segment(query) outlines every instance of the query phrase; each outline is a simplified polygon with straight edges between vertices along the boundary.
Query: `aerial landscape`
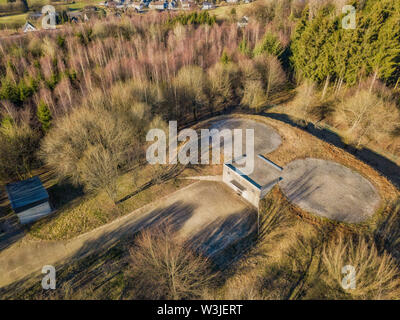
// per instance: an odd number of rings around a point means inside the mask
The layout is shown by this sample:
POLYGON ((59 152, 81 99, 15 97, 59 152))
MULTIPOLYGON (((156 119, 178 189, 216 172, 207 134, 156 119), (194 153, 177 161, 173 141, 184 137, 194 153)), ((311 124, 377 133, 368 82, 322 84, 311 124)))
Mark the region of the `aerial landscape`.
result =
MULTIPOLYGON (((400 300, 400 0, 168 0, 162 1, 102 0, 0 0, 0 300, 177 300, 181 301, 316 300, 400 300)), ((236 315, 241 311, 233 304, 221 314, 236 315)), ((169 314, 166 306, 158 314, 169 314)))

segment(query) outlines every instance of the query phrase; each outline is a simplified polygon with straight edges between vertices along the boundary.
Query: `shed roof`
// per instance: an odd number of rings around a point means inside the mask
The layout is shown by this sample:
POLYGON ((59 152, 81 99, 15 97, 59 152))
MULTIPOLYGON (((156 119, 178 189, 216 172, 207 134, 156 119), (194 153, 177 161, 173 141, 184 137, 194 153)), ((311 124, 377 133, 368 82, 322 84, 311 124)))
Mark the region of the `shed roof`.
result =
POLYGON ((13 211, 19 212, 26 208, 28 208, 32 205, 41 203, 49 199, 48 193, 47 192, 38 176, 36 176, 29 179, 12 183, 6 184, 6 189, 13 211))

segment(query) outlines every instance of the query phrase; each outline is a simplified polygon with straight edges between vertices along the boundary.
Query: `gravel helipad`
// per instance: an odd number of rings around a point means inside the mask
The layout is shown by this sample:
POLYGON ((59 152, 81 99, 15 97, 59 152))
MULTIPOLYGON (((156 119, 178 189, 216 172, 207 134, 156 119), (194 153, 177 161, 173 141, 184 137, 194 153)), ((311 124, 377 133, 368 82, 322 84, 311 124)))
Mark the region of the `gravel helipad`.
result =
POLYGON ((283 180, 279 183, 282 190, 289 200, 303 209, 309 212, 334 220, 351 223, 359 223, 365 220, 374 214, 380 202, 380 196, 372 183, 354 171, 344 166, 334 162, 318 159, 308 158, 295 160, 284 167, 282 174, 283 180))
MULTIPOLYGON (((219 120, 213 123, 212 124, 210 129, 216 129, 220 130, 227 129, 243 129, 241 130, 250 129, 254 129, 254 151, 255 155, 260 154, 267 154, 273 151, 279 147, 282 142, 280 136, 274 129, 267 125, 253 120, 236 118, 229 118, 227 119, 219 120)), ((245 152, 246 132, 244 130, 242 140, 243 141, 242 148, 244 154, 245 152)), ((221 143, 222 148, 223 143, 221 143)))

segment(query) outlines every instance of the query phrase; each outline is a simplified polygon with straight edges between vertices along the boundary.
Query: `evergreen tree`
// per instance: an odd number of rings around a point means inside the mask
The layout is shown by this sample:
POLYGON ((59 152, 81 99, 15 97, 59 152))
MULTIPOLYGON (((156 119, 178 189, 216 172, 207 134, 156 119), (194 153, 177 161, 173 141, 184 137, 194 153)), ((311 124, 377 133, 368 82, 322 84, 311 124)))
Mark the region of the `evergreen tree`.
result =
POLYGON ((231 60, 226 51, 224 50, 220 59, 220 60, 223 65, 227 65, 231 60))
POLYGON ((42 126, 42 130, 46 133, 49 129, 51 125, 52 115, 51 117, 51 112, 49 108, 46 103, 42 100, 41 100, 38 105, 37 108, 37 116, 42 126))

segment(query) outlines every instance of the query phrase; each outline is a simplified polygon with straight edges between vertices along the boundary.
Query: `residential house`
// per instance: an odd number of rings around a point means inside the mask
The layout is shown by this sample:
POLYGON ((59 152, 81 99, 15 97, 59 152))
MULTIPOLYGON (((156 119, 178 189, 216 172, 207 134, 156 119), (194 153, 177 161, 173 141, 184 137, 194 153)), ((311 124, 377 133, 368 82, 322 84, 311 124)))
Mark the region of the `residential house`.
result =
POLYGON ((152 1, 149 5, 149 9, 157 10, 161 11, 167 9, 168 5, 168 2, 156 1, 152 1))
POLYGON ((196 7, 195 3, 193 1, 185 0, 181 0, 181 8, 184 10, 194 10, 196 7))
POLYGON ((202 9, 203 10, 208 10, 216 8, 216 7, 213 3, 207 2, 203 2, 202 9))
POLYGON ((144 3, 145 2, 132 2, 129 6, 140 12, 143 11, 146 6, 144 3))

